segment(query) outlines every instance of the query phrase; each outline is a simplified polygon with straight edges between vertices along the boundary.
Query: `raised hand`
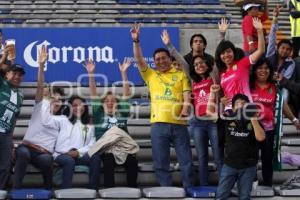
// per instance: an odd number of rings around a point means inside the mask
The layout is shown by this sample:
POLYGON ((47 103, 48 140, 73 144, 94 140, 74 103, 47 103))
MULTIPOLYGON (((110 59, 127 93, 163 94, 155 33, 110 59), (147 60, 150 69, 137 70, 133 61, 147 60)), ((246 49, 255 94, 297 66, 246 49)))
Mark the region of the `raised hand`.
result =
POLYGON ((227 19, 226 18, 222 18, 220 22, 218 22, 218 25, 219 31, 224 33, 225 32, 226 32, 229 26, 229 23, 227 19))
POLYGON ((86 69, 89 74, 92 73, 94 73, 95 69, 95 63, 92 59, 88 58, 90 59, 87 59, 83 65, 86 69))
POLYGON ((164 29, 161 35, 162 42, 166 45, 170 44, 171 41, 167 30, 165 29, 164 29))
POLYGON ((139 39, 140 30, 141 24, 139 24, 135 23, 131 29, 130 32, 131 32, 131 36, 134 41, 138 41, 139 39))
POLYGON ((274 17, 278 17, 282 8, 282 6, 278 5, 277 4, 273 11, 273 15, 274 17))
POLYGON ((130 58, 126 57, 127 58, 124 58, 122 65, 120 62, 119 64, 119 68, 122 73, 127 72, 127 70, 131 64, 131 62, 130 58))
POLYGON ((47 60, 48 56, 48 55, 47 51, 46 46, 43 45, 41 49, 40 49, 38 53, 39 53, 38 58, 38 63, 43 66, 47 60))
POLYGON ((260 19, 255 17, 254 19, 253 17, 253 26, 258 30, 263 30, 263 26, 260 19))
POLYGON ((210 90, 210 92, 215 93, 219 92, 220 88, 220 85, 216 84, 212 84, 214 85, 211 85, 210 90))

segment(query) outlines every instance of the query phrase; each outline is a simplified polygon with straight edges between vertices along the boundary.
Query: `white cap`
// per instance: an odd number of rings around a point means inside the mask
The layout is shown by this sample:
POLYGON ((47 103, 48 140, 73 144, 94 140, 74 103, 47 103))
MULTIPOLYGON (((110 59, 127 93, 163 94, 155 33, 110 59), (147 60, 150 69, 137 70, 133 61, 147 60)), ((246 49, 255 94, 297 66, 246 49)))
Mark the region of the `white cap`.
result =
POLYGON ((247 4, 243 6, 243 8, 246 12, 249 8, 253 7, 257 7, 262 6, 260 4, 256 4, 250 3, 252 4, 247 4))

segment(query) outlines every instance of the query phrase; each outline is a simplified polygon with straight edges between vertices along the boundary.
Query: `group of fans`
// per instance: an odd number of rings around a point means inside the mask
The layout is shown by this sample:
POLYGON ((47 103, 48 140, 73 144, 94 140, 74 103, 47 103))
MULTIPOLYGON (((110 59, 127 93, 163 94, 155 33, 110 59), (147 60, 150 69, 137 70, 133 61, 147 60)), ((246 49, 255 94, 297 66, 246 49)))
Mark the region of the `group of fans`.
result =
MULTIPOLYGON (((258 151, 261 150, 263 185, 272 187, 274 137, 276 133, 275 110, 282 109, 283 113, 300 130, 297 105, 290 109, 288 101, 293 96, 299 99, 299 84, 292 79, 300 68, 300 57, 292 59, 293 43, 285 38, 276 45, 277 18, 282 7, 278 6, 274 9, 271 29, 267 42, 261 21, 268 16, 258 17, 259 4, 247 4, 243 6, 244 16, 242 24, 244 43, 244 49, 236 48, 234 44, 226 39, 226 31, 229 25, 225 18, 218 24, 221 35, 214 58, 204 51, 208 43, 202 34, 194 34, 190 39, 191 52, 183 56, 175 49, 166 30, 162 31, 161 38, 166 47, 156 49, 153 54, 155 69, 150 68, 143 57, 140 42, 140 24, 134 24, 131 30, 134 56, 140 73, 150 91, 151 113, 150 118, 153 167, 160 186, 172 186, 172 180, 170 170, 170 146, 174 146, 181 173, 184 189, 193 186, 195 181, 190 143, 190 137, 194 141, 199 165, 198 169, 199 185, 208 185, 208 147, 210 142, 219 177, 216 199, 227 199, 233 186, 237 181, 240 199, 249 199, 253 183, 257 178, 258 151), (282 107, 277 107, 278 97, 283 99, 282 107)), ((104 187, 114 187, 114 166, 123 164, 127 173, 127 182, 129 187, 137 187, 138 163, 136 156, 137 148, 135 142, 127 138, 123 144, 110 142, 117 135, 122 135, 122 131, 128 133, 127 124, 130 109, 129 98, 131 94, 127 76, 127 70, 131 64, 129 59, 125 59, 119 67, 123 83, 123 97, 118 97, 111 92, 106 93, 103 98, 97 96, 95 76, 95 63, 89 58, 84 65, 88 74, 92 112, 91 119, 86 99, 80 96, 74 95, 64 102, 64 90, 58 87, 50 88, 44 84, 44 65, 47 59, 47 48, 41 47, 38 57, 39 64, 35 102, 29 125, 22 142, 14 152, 15 162, 12 188, 21 188, 23 179, 26 173, 26 166, 30 163, 41 170, 46 188, 52 189, 53 163, 63 168, 62 188, 72 188, 72 179, 75 165, 89 165, 89 188, 97 189, 99 185, 100 164, 103 163, 104 187), (105 150, 89 152, 99 146, 105 146, 105 150)), ((0 189, 4 188, 9 176, 12 156, 12 138, 14 126, 22 104, 23 97, 18 89, 25 73, 23 67, 7 60, 7 48, 2 46, 1 69, 4 73, 0 78, 0 189)), ((298 52, 294 51, 294 56, 298 56, 298 52)))

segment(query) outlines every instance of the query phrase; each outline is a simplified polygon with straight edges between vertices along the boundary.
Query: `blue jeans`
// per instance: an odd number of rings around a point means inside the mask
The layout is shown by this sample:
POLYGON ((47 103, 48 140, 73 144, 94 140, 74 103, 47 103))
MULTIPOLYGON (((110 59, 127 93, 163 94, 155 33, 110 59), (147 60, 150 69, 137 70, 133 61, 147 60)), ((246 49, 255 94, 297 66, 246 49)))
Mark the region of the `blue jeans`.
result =
POLYGON ((181 171, 182 181, 183 179, 183 185, 185 188, 193 185, 193 177, 192 158, 189 135, 187 129, 186 125, 181 125, 166 123, 153 123, 151 126, 151 132, 152 152, 154 167, 156 175, 161 186, 172 186, 172 180, 171 175, 169 170, 170 164, 170 144, 174 145, 177 157, 181 171))
POLYGON ((41 172, 43 176, 44 182, 46 189, 51 189, 52 185, 52 177, 53 159, 52 154, 39 152, 36 150, 22 144, 17 148, 16 153, 16 161, 13 180, 13 188, 22 188, 22 182, 26 173, 27 166, 30 162, 31 163, 36 167, 41 170, 41 172))
POLYGON ((193 132, 193 137, 198 159, 199 165, 199 175, 200 185, 208 185, 208 161, 209 157, 208 150, 208 141, 209 139, 212 149, 213 153, 214 161, 217 166, 218 174, 220 178, 220 174, 222 167, 223 162, 223 158, 219 144, 218 139, 217 124, 215 123, 211 120, 200 120, 196 118, 194 118, 191 123, 193 132))
POLYGON ((242 200, 250 200, 250 197, 252 188, 252 184, 256 176, 256 166, 251 167, 242 169, 237 169, 227 166, 229 165, 224 164, 222 168, 221 175, 219 183, 217 190, 216 199, 219 200, 227 200, 236 181, 237 181, 239 193, 239 199, 242 200))
POLYGON ((58 156, 57 156, 55 160, 55 161, 59 166, 63 168, 63 175, 62 188, 71 188, 72 186, 72 180, 75 167, 75 165, 89 165, 89 158, 88 154, 86 154, 80 158, 74 158, 66 154, 62 154, 58 156))

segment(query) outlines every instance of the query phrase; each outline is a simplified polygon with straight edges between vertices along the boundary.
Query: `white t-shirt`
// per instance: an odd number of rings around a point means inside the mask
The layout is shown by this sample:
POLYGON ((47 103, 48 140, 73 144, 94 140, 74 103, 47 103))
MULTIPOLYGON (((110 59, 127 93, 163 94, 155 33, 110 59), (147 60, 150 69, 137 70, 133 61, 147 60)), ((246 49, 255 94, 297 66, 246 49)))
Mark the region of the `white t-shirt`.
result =
MULTIPOLYGON (((42 119, 43 112, 42 111, 42 107, 44 103, 45 105, 45 100, 44 100, 35 104, 31 118, 29 124, 29 126, 26 132, 23 140, 25 140, 36 145, 38 145, 44 148, 50 152, 53 153, 54 151, 54 147, 59 133, 59 129, 57 128, 43 126, 42 119)), ((55 118, 61 118, 61 116, 56 116, 52 115, 48 117, 55 118)))

